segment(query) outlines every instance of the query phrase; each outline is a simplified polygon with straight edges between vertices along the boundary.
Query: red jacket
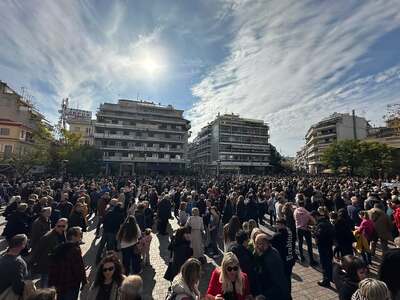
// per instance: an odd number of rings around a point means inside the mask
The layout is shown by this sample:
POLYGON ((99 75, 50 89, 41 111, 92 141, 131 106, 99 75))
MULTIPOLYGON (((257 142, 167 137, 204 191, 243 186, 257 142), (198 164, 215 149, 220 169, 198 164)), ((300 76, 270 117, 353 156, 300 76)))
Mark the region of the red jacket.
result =
POLYGON ((71 288, 79 287, 81 283, 86 284, 87 280, 86 277, 85 268, 80 247, 77 243, 68 242, 58 246, 54 252, 51 258, 51 262, 49 272, 49 286, 53 286, 56 288, 57 292, 62 293, 67 291, 71 288))
MULTIPOLYGON (((224 294, 222 290, 222 284, 220 281, 221 268, 216 268, 213 272, 210 280, 207 292, 207 294, 214 296, 218 295, 222 295, 224 294)), ((241 295, 236 293, 236 299, 239 300, 245 300, 247 296, 251 295, 250 290, 249 282, 248 279, 247 274, 246 274, 242 272, 240 274, 243 278, 243 294, 241 295)))

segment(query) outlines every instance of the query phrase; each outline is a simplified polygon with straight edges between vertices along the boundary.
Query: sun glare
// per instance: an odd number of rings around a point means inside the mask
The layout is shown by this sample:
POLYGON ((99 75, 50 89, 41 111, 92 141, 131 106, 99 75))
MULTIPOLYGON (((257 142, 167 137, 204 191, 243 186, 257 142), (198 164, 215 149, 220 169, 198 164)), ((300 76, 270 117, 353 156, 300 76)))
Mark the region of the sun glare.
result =
POLYGON ((158 75, 161 71, 163 67, 161 63, 154 58, 149 56, 147 56, 142 60, 141 65, 141 66, 145 72, 146 71, 149 75, 153 76, 158 75))

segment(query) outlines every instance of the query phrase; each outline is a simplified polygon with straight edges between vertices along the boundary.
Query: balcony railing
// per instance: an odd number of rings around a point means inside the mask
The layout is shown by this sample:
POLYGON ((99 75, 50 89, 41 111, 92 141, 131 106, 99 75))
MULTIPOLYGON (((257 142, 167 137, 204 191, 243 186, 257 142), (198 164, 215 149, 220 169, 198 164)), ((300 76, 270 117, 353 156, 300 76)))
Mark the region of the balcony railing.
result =
POLYGON ((165 158, 145 157, 133 157, 113 156, 103 156, 103 160, 105 161, 126 162, 144 162, 165 163, 186 163, 190 162, 186 159, 182 158, 181 159, 175 158, 165 158))

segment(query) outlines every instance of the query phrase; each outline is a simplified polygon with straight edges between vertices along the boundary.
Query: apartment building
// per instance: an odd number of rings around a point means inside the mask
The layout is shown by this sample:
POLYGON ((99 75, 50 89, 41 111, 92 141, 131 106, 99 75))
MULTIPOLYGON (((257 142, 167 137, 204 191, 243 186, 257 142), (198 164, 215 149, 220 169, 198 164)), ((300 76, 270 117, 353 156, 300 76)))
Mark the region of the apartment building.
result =
POLYGON ((4 82, 0 81, 0 158, 9 157, 12 155, 21 155, 29 151, 34 146, 33 133, 38 123, 44 121, 44 116, 35 109, 31 103, 11 88, 4 82))
POLYGON ((263 120, 246 119, 234 114, 228 114, 220 115, 219 113, 215 120, 214 120, 200 131, 190 146, 190 158, 194 169, 201 172, 212 172, 216 174, 225 173, 229 173, 260 174, 265 173, 270 165, 270 156, 271 146, 269 143, 269 127, 263 120))
POLYGON ((79 140, 79 144, 82 145, 93 145, 93 124, 92 120, 84 119, 73 119, 68 121, 69 129, 70 132, 79 135, 80 139, 79 140))
POLYGON ((347 113, 335 113, 310 127, 305 137, 306 143, 305 147, 307 163, 308 163, 308 173, 315 174, 322 172, 324 168, 321 162, 321 157, 326 148, 334 142, 337 141, 351 139, 364 139, 367 137, 370 126, 368 122, 365 118, 357 116, 354 113, 351 115, 347 113))
POLYGON ((122 175, 160 173, 173 173, 183 171, 188 161, 187 154, 188 131, 191 123, 183 117, 183 111, 175 109, 170 105, 164 106, 151 102, 120 99, 117 103, 102 103, 97 113, 97 119, 93 123, 94 132, 93 137, 95 146, 103 151, 103 159, 105 163, 105 174, 117 174, 122 175))
POLYGON ((365 141, 370 141, 383 143, 393 148, 400 149, 400 117, 394 117, 386 120, 386 126, 383 127, 371 128, 367 137, 365 141))
POLYGON ((307 172, 308 168, 308 165, 306 148, 304 145, 300 150, 296 152, 296 155, 294 159, 294 168, 296 171, 303 172, 307 172))

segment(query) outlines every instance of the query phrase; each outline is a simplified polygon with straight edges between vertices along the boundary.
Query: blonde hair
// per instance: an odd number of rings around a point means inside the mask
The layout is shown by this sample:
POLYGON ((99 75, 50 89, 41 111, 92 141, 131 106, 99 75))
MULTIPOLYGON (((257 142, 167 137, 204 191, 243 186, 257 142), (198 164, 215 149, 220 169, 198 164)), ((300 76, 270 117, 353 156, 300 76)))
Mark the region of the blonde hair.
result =
POLYGON ((259 228, 255 227, 257 228, 254 228, 251 232, 250 237, 250 239, 254 244, 256 236, 259 234, 264 233, 264 231, 259 228))
POLYGON ((359 287, 358 292, 362 299, 375 300, 384 300, 389 299, 389 291, 386 284, 382 281, 371 278, 366 278, 359 283, 359 287))
POLYGON ((143 283, 142 278, 138 275, 131 275, 127 277, 123 280, 123 281, 120 288, 121 294, 121 300, 127 300, 133 298, 131 297, 139 296, 143 291, 143 283))
POLYGON ((221 265, 221 271, 219 281, 221 282, 222 286, 222 290, 224 293, 229 292, 233 292, 233 285, 231 281, 228 276, 227 269, 228 266, 237 266, 238 268, 238 274, 237 278, 235 282, 235 292, 241 295, 243 295, 244 289, 243 278, 241 274, 241 271, 239 261, 235 254, 231 252, 228 252, 224 254, 223 259, 221 265))

